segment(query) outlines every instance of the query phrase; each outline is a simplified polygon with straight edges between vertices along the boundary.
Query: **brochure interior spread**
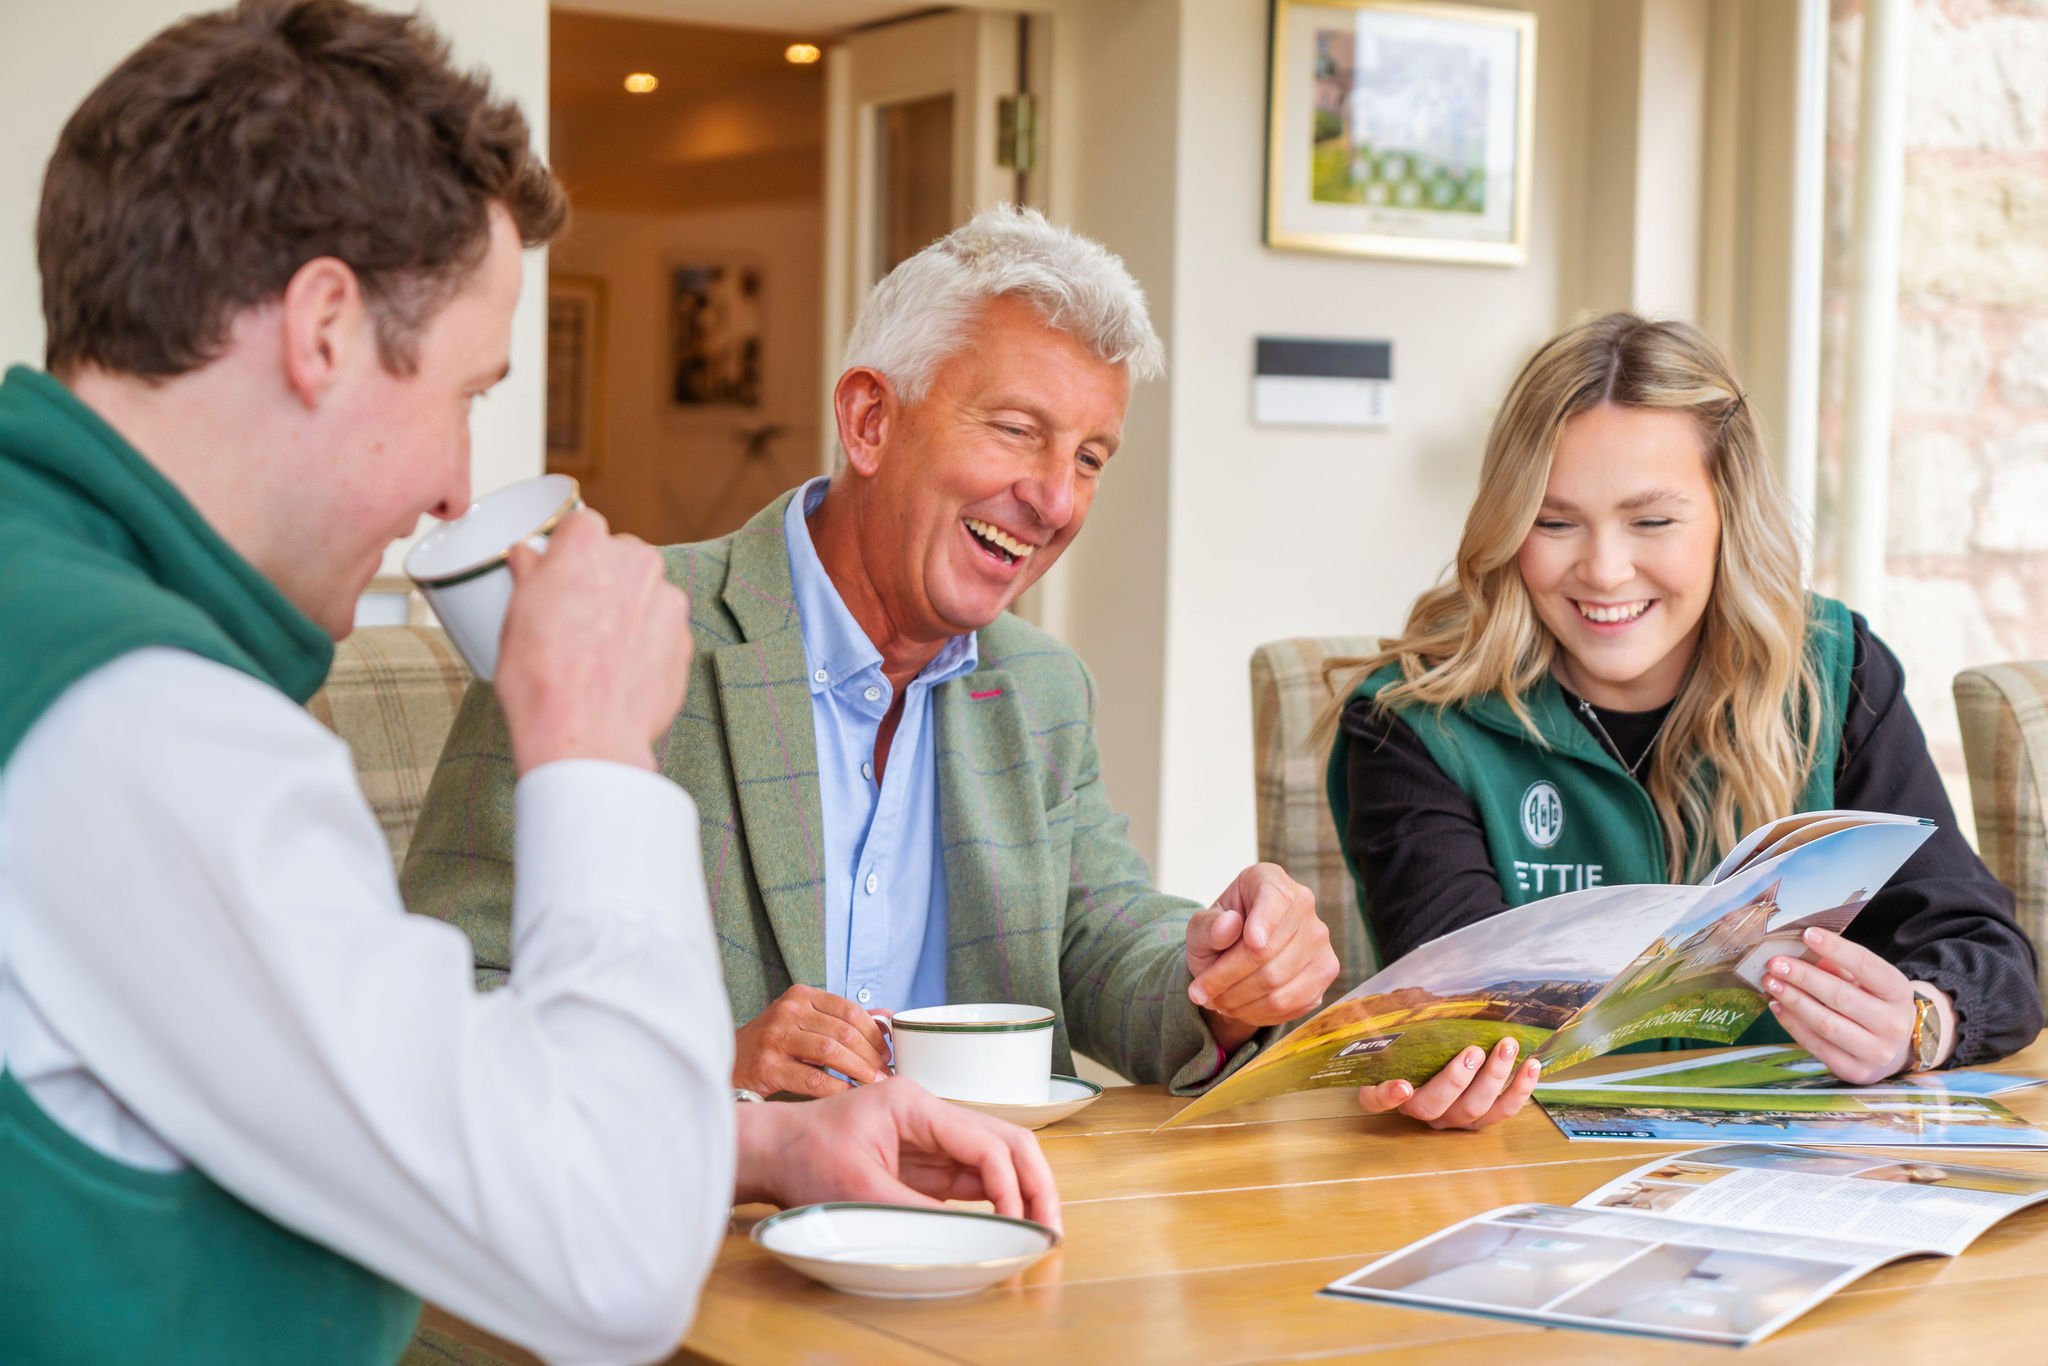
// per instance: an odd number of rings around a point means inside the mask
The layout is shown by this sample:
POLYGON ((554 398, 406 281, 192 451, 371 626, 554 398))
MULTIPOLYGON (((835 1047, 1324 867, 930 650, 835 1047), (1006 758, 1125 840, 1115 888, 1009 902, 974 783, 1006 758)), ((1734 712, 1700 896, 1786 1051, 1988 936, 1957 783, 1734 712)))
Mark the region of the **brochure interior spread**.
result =
POLYGON ((1649 1334, 1727 1345, 1755 1343, 1851 1282, 1886 1263, 1913 1255, 1954 1255, 2005 1216, 2048 1198, 2048 1177, 2010 1171, 1745 1143, 1699 1149, 1645 1163, 1570 1207, 1519 1204, 1481 1214, 1381 1259, 1327 1287, 1325 1293, 1526 1320, 1549 1325, 1649 1334))

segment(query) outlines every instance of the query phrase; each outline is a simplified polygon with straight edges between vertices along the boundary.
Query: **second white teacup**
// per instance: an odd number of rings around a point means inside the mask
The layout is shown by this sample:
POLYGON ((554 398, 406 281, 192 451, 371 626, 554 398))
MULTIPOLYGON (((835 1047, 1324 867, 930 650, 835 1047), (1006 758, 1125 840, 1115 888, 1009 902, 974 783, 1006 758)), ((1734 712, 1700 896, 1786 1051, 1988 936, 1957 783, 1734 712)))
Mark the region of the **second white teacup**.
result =
POLYGON ((953 1004, 898 1011, 889 1021, 897 1074, 912 1078, 934 1094, 947 1099, 1005 1104, 1044 1104, 1048 1100, 1055 1013, 1048 1008, 1016 1004, 953 1004))
POLYGON ((462 516, 433 529, 413 546, 406 556, 404 570, 418 587, 456 648, 478 679, 493 680, 503 622, 512 592, 512 576, 506 561, 511 547, 523 542, 538 545, 570 511, 581 505, 578 481, 566 475, 548 474, 506 485, 479 500, 462 516))

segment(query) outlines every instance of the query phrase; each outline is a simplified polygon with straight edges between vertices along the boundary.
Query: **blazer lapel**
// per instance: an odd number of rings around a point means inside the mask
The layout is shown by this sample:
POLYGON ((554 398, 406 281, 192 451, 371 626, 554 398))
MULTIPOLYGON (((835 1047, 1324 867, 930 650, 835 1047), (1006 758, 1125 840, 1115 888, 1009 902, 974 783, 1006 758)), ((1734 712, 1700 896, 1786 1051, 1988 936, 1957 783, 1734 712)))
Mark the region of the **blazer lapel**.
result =
POLYGON ((948 944, 947 985, 950 999, 1005 1001, 1059 1007, 1057 966, 1065 887, 1065 856, 1049 846, 1044 798, 1026 716, 1008 672, 980 670, 942 685, 934 694, 942 850, 947 886, 948 944), (1057 853, 1058 870, 1047 867, 1057 853))
POLYGON ((821 987, 825 984, 822 813, 806 661, 789 572, 783 518, 791 495, 784 495, 755 516, 734 537, 723 600, 743 633, 741 642, 715 650, 711 659, 719 696, 725 746, 743 822, 748 855, 784 962, 792 981, 821 987))

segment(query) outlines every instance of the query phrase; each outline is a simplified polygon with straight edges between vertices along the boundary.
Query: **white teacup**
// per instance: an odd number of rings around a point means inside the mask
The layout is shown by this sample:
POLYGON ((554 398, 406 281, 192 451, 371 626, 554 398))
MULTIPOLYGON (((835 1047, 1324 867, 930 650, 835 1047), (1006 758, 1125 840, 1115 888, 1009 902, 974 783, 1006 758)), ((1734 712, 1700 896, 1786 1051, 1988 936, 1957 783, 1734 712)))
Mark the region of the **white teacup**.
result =
POLYGON ((1055 1013, 1047 1008, 1016 1004, 953 1004, 898 1011, 889 1019, 896 1073, 914 1079, 934 1094, 948 1099, 1003 1104, 1045 1104, 1048 1100, 1055 1013))
POLYGON ((539 548, 561 519, 581 504, 578 482, 567 475, 549 474, 516 482, 488 494, 458 518, 436 527, 410 548, 403 569, 421 591, 456 648, 478 679, 493 680, 504 619, 512 592, 512 576, 506 561, 511 547, 524 542, 539 548))

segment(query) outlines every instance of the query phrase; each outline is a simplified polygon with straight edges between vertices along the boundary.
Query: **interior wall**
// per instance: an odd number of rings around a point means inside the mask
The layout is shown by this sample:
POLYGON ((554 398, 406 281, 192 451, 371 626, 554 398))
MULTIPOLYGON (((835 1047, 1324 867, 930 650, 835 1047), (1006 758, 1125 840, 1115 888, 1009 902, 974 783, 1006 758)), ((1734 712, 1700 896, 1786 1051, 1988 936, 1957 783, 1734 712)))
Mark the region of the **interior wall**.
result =
POLYGON ((586 500, 616 527, 657 543, 703 539, 733 530, 774 495, 812 475, 821 438, 815 390, 823 361, 818 317, 823 251, 822 205, 814 200, 666 214, 598 209, 577 211, 570 232, 552 250, 553 272, 601 277, 606 285, 605 455, 598 475, 583 479, 586 500), (675 406, 668 393, 668 271, 677 265, 744 264, 762 271, 760 406, 675 406), (748 458, 744 433, 772 425, 782 429, 765 441, 760 459, 748 458))
MULTIPOLYGON (((0 362, 41 364, 43 333, 33 234, 43 172, 64 120, 109 70, 144 40, 198 6, 190 0, 95 0, 89 4, 10 5, 8 42, 0 53, 0 362)), ((451 40, 458 63, 486 68, 497 90, 518 100, 542 148, 547 145, 548 24, 545 0, 408 0, 384 7, 421 10, 451 40)), ((531 253, 514 325, 511 377, 476 407, 472 421, 474 484, 480 490, 539 472, 542 466, 544 254, 531 253)), ((395 570, 402 552, 393 551, 385 566, 395 570)))
POLYGON ((1183 165, 1202 169, 1179 184, 1173 435, 1174 456, 1161 870, 1171 886, 1210 896, 1255 855, 1248 657, 1260 642, 1291 635, 1397 631, 1411 602, 1448 565, 1473 494, 1486 427, 1514 372, 1577 302, 1568 295, 1586 177, 1583 147, 1590 25, 1584 6, 1564 0, 1527 5, 1539 15, 1529 263, 1510 268, 1331 257, 1266 249, 1260 241, 1265 42, 1263 7, 1222 0, 1187 0, 1178 137, 1183 165), (1262 429, 1248 419, 1253 340, 1260 335, 1377 338, 1394 343, 1394 422, 1383 430, 1262 429))
POLYGON ((1169 585, 1170 486, 1174 455, 1171 396, 1180 384, 1184 357, 1174 341, 1177 310, 1175 243, 1183 227, 1175 210, 1181 87, 1179 70, 1183 25, 1180 0, 1127 0, 1114 6, 1080 3, 1054 20, 1053 90, 1045 132, 1048 213, 1117 251, 1148 294, 1153 323, 1168 345, 1167 378, 1134 388, 1121 446, 1105 471, 1085 528, 1041 586, 1043 619, 1088 663, 1098 686, 1097 730, 1108 797, 1129 818, 1132 841, 1155 865, 1160 842, 1169 585))

